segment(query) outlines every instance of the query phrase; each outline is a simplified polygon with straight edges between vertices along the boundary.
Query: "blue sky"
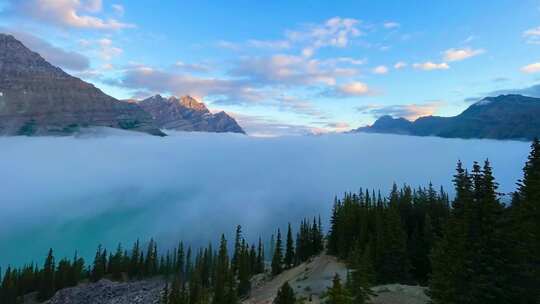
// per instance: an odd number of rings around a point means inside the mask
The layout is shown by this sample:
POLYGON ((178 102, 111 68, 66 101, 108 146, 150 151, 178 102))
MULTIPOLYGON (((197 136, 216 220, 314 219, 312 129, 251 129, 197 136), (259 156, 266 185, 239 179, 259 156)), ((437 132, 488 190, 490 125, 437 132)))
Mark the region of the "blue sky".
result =
POLYGON ((120 99, 141 98, 158 93, 165 95, 192 95, 203 100, 211 110, 224 110, 236 117, 249 133, 260 136, 302 134, 313 132, 342 131, 372 123, 377 117, 387 114, 413 119, 422 115, 456 115, 480 97, 508 92, 540 96, 540 0, 457 1, 216 1, 0 0, 0 31, 11 33, 53 63, 120 99))

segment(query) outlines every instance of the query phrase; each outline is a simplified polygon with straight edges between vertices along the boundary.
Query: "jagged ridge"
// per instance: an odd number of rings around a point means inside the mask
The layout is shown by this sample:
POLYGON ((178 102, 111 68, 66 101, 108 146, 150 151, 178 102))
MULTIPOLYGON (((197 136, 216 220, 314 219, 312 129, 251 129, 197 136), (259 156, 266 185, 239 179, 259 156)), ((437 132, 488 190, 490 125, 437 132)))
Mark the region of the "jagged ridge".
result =
POLYGON ((244 130, 239 126, 235 119, 230 116, 223 111, 215 114, 211 113, 204 104, 189 96, 164 98, 160 95, 156 95, 138 102, 141 107, 150 114, 158 126, 163 129, 187 131, 220 132, 228 132, 245 134, 244 130))
POLYGON ((136 104, 123 102, 107 95, 92 85, 70 75, 49 63, 38 54, 28 49, 19 41, 10 35, 0 34, 0 135, 66 135, 74 133, 82 127, 100 126, 139 131, 157 135, 164 135, 161 131, 154 126, 151 116, 136 104))

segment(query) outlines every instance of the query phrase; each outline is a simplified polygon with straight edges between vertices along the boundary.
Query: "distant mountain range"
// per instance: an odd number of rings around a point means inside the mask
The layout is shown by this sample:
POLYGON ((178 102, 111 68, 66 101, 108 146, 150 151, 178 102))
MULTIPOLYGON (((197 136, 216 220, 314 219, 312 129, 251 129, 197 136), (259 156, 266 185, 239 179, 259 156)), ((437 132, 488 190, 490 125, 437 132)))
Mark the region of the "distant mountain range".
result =
POLYGON ((353 132, 387 133, 423 136, 436 136, 450 138, 477 138, 530 140, 540 135, 540 98, 536 98, 512 94, 514 95, 501 95, 497 97, 487 97, 472 105, 459 115, 452 117, 426 116, 412 121, 402 118, 394 118, 390 116, 381 116, 372 126, 362 127, 352 131, 353 132))
POLYGON ((220 133, 224 132, 239 133, 246 134, 235 120, 223 111, 213 114, 208 110, 206 106, 189 96, 164 98, 160 95, 156 95, 149 98, 137 102, 146 112, 150 113, 158 127, 162 129, 167 129, 189 131, 215 132, 220 133))
POLYGON ((176 98, 165 99, 155 96, 140 102, 129 102, 117 100, 90 84, 68 74, 49 63, 38 54, 30 50, 11 35, 0 34, 0 135, 68 135, 78 132, 80 128, 93 127, 107 127, 144 132, 154 135, 165 135, 159 129, 166 128, 189 131, 220 132, 244 132, 234 119, 223 112, 213 114, 202 104, 189 97, 183 97, 179 103, 176 98))

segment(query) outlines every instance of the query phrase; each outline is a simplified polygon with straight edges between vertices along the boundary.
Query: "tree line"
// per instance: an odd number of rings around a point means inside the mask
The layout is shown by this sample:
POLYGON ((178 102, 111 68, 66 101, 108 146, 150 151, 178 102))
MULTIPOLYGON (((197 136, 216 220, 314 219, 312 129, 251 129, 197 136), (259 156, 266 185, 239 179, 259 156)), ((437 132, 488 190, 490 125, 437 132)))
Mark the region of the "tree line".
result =
POLYGON ((280 229, 277 230, 277 240, 270 242, 271 267, 266 267, 265 247, 261 238, 254 244, 249 244, 244 237, 241 226, 237 226, 233 247, 229 249, 224 235, 222 235, 218 249, 214 249, 211 243, 206 247, 195 250, 181 242, 174 248, 159 253, 157 243, 153 238, 144 247, 138 239, 128 251, 120 243, 114 251, 108 251, 99 244, 92 262, 87 265, 84 259, 76 254, 72 259, 63 258, 57 262, 51 248, 41 267, 34 263, 17 268, 8 267, 4 273, 0 272, 0 303, 7 304, 19 303, 24 295, 35 292, 37 301, 49 300, 58 290, 68 287, 72 287, 83 281, 96 282, 103 278, 119 281, 138 280, 158 276, 166 278, 168 282, 163 293, 162 303, 169 304, 237 303, 240 299, 248 295, 251 289, 251 278, 255 275, 263 273, 268 269, 273 276, 306 260, 322 251, 324 242, 321 221, 314 218, 311 225, 307 220, 302 221, 294 240, 291 225, 288 226, 285 249, 283 248, 280 229))
POLYGON ((328 252, 346 261, 350 269, 345 289, 337 285, 332 297, 341 299, 327 303, 369 303, 372 295, 370 287, 377 284, 398 283, 417 283, 429 286, 429 294, 434 304, 469 303, 485 304, 508 303, 540 303, 540 143, 536 138, 531 146, 531 151, 523 170, 525 176, 518 183, 518 189, 512 194, 511 205, 502 202, 489 160, 481 164, 474 162, 470 171, 464 168, 462 163, 458 162, 453 181, 455 186, 455 196, 451 203, 443 189, 436 192, 430 184, 427 188, 412 189, 406 185, 399 190, 395 184, 387 198, 369 191, 361 191, 355 194, 346 193, 341 200, 335 199, 328 237, 328 252), (334 295, 338 291, 342 293, 338 296, 334 295))

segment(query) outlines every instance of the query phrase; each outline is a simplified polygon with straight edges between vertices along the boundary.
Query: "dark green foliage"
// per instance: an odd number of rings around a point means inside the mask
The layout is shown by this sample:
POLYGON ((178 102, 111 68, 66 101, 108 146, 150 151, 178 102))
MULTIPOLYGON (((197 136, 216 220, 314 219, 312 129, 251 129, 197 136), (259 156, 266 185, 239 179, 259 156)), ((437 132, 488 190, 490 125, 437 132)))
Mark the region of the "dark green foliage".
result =
POLYGON ((335 255, 344 260, 353 260, 352 252, 364 252, 370 243, 370 262, 374 270, 374 283, 386 284, 399 282, 406 283, 413 281, 420 283, 426 283, 431 268, 428 257, 434 239, 437 235, 442 233, 439 227, 444 224, 448 216, 448 199, 446 193, 442 190, 438 194, 431 186, 414 190, 407 186, 400 189, 394 185, 387 199, 373 192, 361 190, 358 194, 346 193, 341 200, 335 199, 330 224, 327 249, 329 253, 335 255))
POLYGON ((36 122, 34 119, 30 119, 29 121, 25 122, 23 126, 21 127, 17 133, 17 135, 27 136, 31 136, 34 135, 37 129, 36 122))
POLYGON ((370 303, 370 299, 374 295, 370 288, 375 281, 375 272, 372 263, 371 245, 368 244, 363 252, 358 245, 355 248, 351 254, 351 260, 349 263, 351 270, 347 282, 347 286, 352 299, 352 303, 357 304, 363 304, 370 303))
POLYGON ((290 286, 288 282, 285 282, 280 288, 278 291, 273 303, 276 304, 295 304, 296 300, 296 298, 293 290, 290 286))
POLYGON ((464 170, 461 163, 458 164, 454 181, 456 189, 456 197, 453 203, 453 208, 442 238, 434 248, 431 256, 433 272, 430 284, 430 292, 434 303, 515 303, 509 291, 512 281, 509 268, 508 251, 510 247, 509 239, 505 228, 506 218, 504 206, 498 201, 497 188, 489 162, 486 160, 482 168, 476 161, 471 174, 464 170))
POLYGON ((311 226, 306 218, 300 224, 299 232, 297 233, 296 246, 296 254, 295 263, 298 264, 308 260, 309 258, 322 252, 323 251, 324 237, 322 232, 320 228, 321 227, 320 222, 318 224, 315 218, 313 218, 313 223, 311 226))
POLYGON ((222 235, 218 254, 216 264, 216 269, 214 285, 214 289, 213 304, 219 304, 226 303, 227 289, 227 285, 229 278, 229 274, 231 270, 229 268, 229 260, 227 250, 227 242, 224 235, 222 235))
POLYGON ((134 129, 140 126, 140 122, 136 120, 121 120, 123 121, 119 121, 119 127, 123 129, 130 130, 130 129, 134 129))
POLYGON ((349 293, 348 293, 347 289, 344 288, 341 283, 341 280, 338 274, 336 274, 333 279, 333 283, 331 287, 327 290, 327 296, 326 303, 329 304, 347 304, 352 303, 352 300, 349 293))
POLYGON ((536 137, 531 146, 531 151, 523 170, 524 175, 522 180, 518 184, 518 190, 514 195, 512 205, 509 212, 510 240, 512 240, 511 249, 509 252, 512 269, 511 292, 517 303, 540 303, 540 261, 540 141, 536 137))
POLYGON ((42 301, 50 298, 54 295, 55 289, 55 276, 54 278, 55 270, 55 260, 53 255, 53 251, 54 250, 50 249, 47 257, 44 264, 43 269, 41 272, 40 283, 37 298, 42 301))
POLYGON ((280 274, 283 270, 283 251, 282 246, 281 233, 279 229, 278 229, 276 242, 275 245, 275 249, 271 263, 271 265, 272 275, 276 275, 280 274))
POLYGON ((286 268, 290 268, 293 266, 295 255, 294 247, 294 243, 292 235, 292 231, 290 223, 289 222, 288 226, 286 242, 286 248, 285 252, 284 263, 286 268))

